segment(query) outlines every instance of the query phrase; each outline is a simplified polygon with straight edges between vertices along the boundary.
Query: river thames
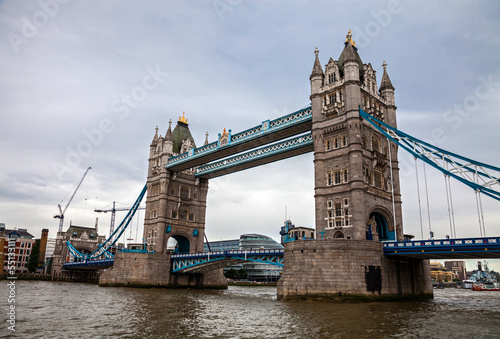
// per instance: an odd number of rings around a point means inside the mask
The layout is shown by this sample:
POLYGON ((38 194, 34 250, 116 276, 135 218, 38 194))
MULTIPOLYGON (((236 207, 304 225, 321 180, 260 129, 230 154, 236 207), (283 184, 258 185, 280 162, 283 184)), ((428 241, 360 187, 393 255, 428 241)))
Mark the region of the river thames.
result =
POLYGON ((276 301, 276 287, 249 287, 231 286, 225 290, 103 288, 91 284, 33 281, 16 281, 15 333, 8 329, 8 281, 3 280, 4 288, 0 288, 0 296, 3 318, 0 336, 18 338, 93 338, 102 337, 141 338, 451 338, 500 338, 500 292, 480 292, 456 289, 436 289, 434 300, 422 302, 346 303, 300 302, 286 302, 276 301))

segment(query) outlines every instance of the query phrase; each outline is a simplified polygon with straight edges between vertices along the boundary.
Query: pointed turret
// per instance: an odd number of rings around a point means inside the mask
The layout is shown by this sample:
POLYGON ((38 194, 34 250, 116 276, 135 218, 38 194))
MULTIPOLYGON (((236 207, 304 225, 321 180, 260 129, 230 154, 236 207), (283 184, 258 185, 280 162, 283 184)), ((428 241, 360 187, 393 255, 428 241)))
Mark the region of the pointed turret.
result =
POLYGON ((169 122, 169 126, 164 139, 167 140, 172 140, 172 132, 171 127, 172 121, 170 118, 169 122))
POLYGON ((192 147, 196 148, 196 145, 188 127, 188 121, 185 117, 185 113, 183 111, 183 116, 179 118, 176 126, 172 132, 173 152, 178 154, 183 153, 181 146, 187 142, 191 148, 192 147))
POLYGON ((394 87, 393 86, 386 70, 387 63, 384 60, 382 67, 383 65, 383 74, 380 87, 380 92, 381 92, 386 89, 388 89, 394 91, 394 87))
POLYGON ((387 63, 384 61, 382 66, 384 70, 379 91, 381 96, 385 99, 387 106, 387 123, 393 127, 397 128, 396 112, 394 88, 391 82, 386 69, 387 63))
POLYGON ((320 92, 324 82, 324 73, 320 63, 319 58, 318 56, 319 52, 318 48, 316 47, 314 52, 315 56, 315 60, 312 73, 310 77, 311 89, 311 101, 313 96, 320 92))
POLYGON ((152 147, 155 146, 158 140, 158 126, 156 126, 155 130, 155 134, 151 144, 152 147))
POLYGON ((319 51, 317 47, 316 47, 314 52, 315 54, 315 60, 312 72, 310 76, 310 80, 312 80, 312 78, 317 76, 322 77, 324 76, 324 73, 318 57, 319 51))
POLYGON ((358 65, 359 69, 358 75, 358 79, 361 79, 364 72, 364 66, 362 61, 360 57, 357 52, 357 48, 355 46, 355 42, 352 38, 351 30, 347 33, 346 38, 345 46, 338 60, 338 64, 340 72, 343 78, 345 74, 345 65, 349 63, 355 63, 358 65))
POLYGON ((206 134, 206 138, 204 144, 204 146, 208 144, 209 143, 208 139, 208 135, 209 135, 207 130, 206 134))

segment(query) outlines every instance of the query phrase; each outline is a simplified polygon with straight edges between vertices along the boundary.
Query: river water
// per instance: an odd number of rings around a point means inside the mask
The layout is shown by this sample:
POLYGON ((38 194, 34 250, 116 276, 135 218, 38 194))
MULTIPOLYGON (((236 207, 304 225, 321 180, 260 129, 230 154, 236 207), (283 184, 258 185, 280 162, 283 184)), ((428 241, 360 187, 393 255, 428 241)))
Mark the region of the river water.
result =
POLYGON ((2 280, 0 284, 0 296, 1 314, 0 337, 29 338, 96 338, 100 337, 147 338, 406 338, 500 338, 500 292, 480 292, 456 289, 436 289, 434 300, 422 302, 347 303, 303 302, 286 302, 276 301, 276 287, 245 287, 231 286, 226 290, 103 288, 91 284, 33 281, 16 281, 15 296, 15 332, 9 331, 7 322, 9 309, 8 296, 9 292, 8 281, 2 280))

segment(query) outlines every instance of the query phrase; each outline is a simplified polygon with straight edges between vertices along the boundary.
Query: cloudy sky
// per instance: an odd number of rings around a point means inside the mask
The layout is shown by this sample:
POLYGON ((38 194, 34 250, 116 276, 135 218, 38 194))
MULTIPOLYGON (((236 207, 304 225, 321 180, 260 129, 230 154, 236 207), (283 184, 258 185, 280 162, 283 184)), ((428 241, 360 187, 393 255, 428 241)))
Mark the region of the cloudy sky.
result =
MULTIPOLYGON (((363 62, 373 64, 380 84, 384 59, 396 93, 398 128, 447 150, 500 167, 500 115, 497 110, 500 105, 500 23, 500 3, 492 1, 405 2, 391 1, 250 1, 228 0, 206 1, 47 1, 0 1, 0 71, 0 219, 8 228, 25 227, 38 238, 42 228, 48 228, 53 238, 58 229, 57 205, 64 198, 63 207, 88 166, 92 167, 66 213, 65 230, 71 221, 76 225, 92 226, 98 216, 101 233, 109 234, 110 215, 94 213, 94 208, 110 208, 113 200, 120 207, 132 204, 146 181, 149 148, 156 126, 164 136, 170 118, 175 122, 184 110, 196 142, 201 146, 208 131, 210 142, 225 128, 237 132, 300 109, 309 103, 309 79, 317 46, 322 65, 341 54, 347 31, 351 29, 363 62)), ((206 233, 210 240, 238 238, 243 233, 262 233, 278 239, 287 206, 288 215, 296 225, 314 226, 313 170, 312 153, 294 158, 211 180, 208 198, 206 233)), ((400 153, 405 233, 421 236, 413 158, 400 153)), ((480 236, 474 192, 453 182, 452 187, 457 237, 480 236)), ((437 238, 444 238, 450 231, 443 175, 427 168, 431 226, 437 238)), ((486 235, 500 235, 500 212, 497 201, 482 197, 486 235)), ((422 187, 424 239, 429 229, 422 187)), ((143 211, 134 225, 141 239, 143 211)), ((423 184, 422 164, 419 181, 423 184)))

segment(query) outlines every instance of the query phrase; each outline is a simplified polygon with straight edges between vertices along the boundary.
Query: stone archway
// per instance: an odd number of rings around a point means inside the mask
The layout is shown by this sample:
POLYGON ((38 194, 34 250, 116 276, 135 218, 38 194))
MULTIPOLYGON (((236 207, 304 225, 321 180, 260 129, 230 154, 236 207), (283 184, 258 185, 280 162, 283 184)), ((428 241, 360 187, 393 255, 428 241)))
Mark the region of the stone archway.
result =
POLYGON ((190 241, 187 237, 180 235, 171 235, 167 240, 166 252, 170 252, 176 254, 186 254, 190 253, 190 241))
POLYGON ((370 213, 369 218, 367 224, 373 236, 373 240, 386 241, 395 240, 396 236, 394 230, 394 226, 392 225, 392 221, 391 214, 385 210, 379 209, 375 209, 370 213))
POLYGON ((344 239, 345 237, 343 232, 339 231, 337 231, 333 236, 334 239, 344 239))

